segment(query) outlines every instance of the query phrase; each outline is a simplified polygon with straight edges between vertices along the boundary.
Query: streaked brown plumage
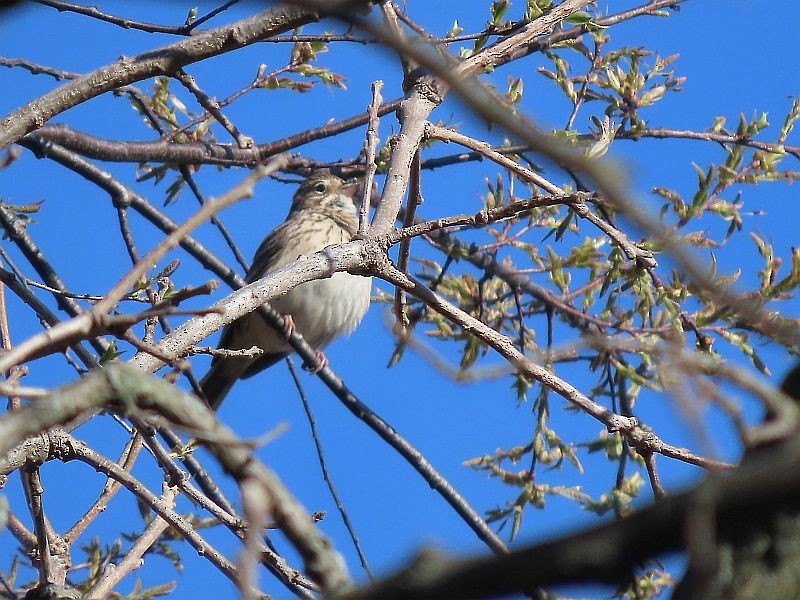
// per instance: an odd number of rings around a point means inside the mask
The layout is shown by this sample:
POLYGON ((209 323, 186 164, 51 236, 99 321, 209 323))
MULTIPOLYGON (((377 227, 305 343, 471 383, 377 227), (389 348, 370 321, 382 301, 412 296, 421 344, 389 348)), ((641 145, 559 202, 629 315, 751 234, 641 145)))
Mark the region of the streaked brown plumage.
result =
MULTIPOLYGON (((350 241, 357 230, 357 214, 354 198, 359 186, 349 184, 324 170, 304 181, 296 193, 285 221, 268 234, 257 250, 246 280, 250 283, 294 261, 302 255, 311 254, 328 246, 350 241)), ((339 335, 349 333, 358 325, 369 307, 371 279, 344 273, 336 273, 330 278, 308 282, 271 301, 272 306, 283 315, 290 315, 296 329, 312 347, 323 348, 339 335)), ((223 330, 219 346, 228 349, 241 349, 258 346, 265 352, 255 357, 214 357, 210 369, 199 385, 212 408, 217 408, 237 379, 249 377, 274 364, 291 353, 291 348, 282 335, 267 324, 258 313, 254 312, 239 319, 223 330)))

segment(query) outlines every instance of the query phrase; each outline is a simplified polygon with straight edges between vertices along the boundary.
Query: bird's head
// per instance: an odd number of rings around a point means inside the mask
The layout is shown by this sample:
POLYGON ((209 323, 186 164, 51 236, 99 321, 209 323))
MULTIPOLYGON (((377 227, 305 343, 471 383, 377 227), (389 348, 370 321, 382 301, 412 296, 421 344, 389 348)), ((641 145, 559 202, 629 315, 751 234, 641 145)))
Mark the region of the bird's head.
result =
POLYGON ((321 170, 304 180, 294 196, 291 208, 292 212, 300 210, 312 210, 326 213, 332 216, 346 215, 356 217, 356 207, 361 199, 361 185, 355 180, 346 181, 325 170, 321 170))

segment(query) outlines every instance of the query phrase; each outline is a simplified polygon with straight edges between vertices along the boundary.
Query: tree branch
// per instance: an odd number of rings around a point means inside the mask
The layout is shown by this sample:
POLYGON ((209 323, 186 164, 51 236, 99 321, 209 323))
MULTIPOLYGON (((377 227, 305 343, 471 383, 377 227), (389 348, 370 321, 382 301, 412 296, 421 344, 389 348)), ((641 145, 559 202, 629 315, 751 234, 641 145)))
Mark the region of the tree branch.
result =
POLYGON ((238 49, 274 35, 285 32, 318 19, 318 12, 287 5, 280 5, 237 22, 204 32, 190 38, 129 58, 123 57, 113 64, 101 68, 68 82, 10 113, 0 121, 0 151, 25 135, 41 127, 54 116, 72 107, 98 95, 147 78, 159 75, 169 75, 179 68, 211 57, 238 49))
MULTIPOLYGON (((0 456, 9 452, 25 438, 35 433, 65 423, 87 411, 102 407, 111 407, 126 414, 148 415, 154 411, 175 425, 201 433, 211 452, 240 485, 256 483, 270 499, 272 517, 305 559, 307 573, 328 593, 340 590, 349 580, 342 564, 330 549, 330 542, 317 531, 310 517, 285 488, 274 474, 255 459, 250 448, 219 422, 214 414, 199 400, 164 381, 146 376, 140 370, 123 363, 114 363, 101 370, 94 371, 78 381, 53 391, 50 397, 25 406, 16 411, 0 415, 0 456)), ((116 479, 133 484, 128 474, 112 461, 100 456, 90 455, 91 450, 80 444, 73 458, 88 461, 91 456, 91 464, 116 479)), ((178 524, 182 518, 168 509, 146 488, 134 485, 132 491, 156 509, 161 517, 178 524)), ((229 576, 234 576, 235 568, 215 552, 213 558, 229 576)), ((181 533, 201 549, 203 540, 189 527, 181 533)), ((214 549, 206 548, 207 554, 214 549)))
POLYGON ((653 505, 622 519, 616 520, 586 531, 517 550, 508 555, 458 561, 448 560, 429 552, 421 555, 409 566, 375 585, 346 595, 346 600, 410 600, 444 598, 485 598, 534 590, 541 587, 592 582, 619 586, 629 582, 632 574, 644 559, 687 549, 686 533, 694 516, 701 506, 712 519, 705 524, 719 537, 718 542, 734 542, 746 533, 764 527, 776 513, 784 509, 794 512, 800 504, 800 442, 794 436, 767 453, 724 476, 711 475, 700 485, 687 492, 665 498, 653 505))

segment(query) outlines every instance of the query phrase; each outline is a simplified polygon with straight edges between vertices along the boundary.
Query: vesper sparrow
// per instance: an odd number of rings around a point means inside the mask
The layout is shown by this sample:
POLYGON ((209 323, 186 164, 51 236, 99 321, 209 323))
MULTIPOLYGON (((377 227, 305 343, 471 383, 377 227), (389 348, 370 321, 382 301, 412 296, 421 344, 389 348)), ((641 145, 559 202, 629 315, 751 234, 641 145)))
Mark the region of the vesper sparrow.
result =
MULTIPOLYGON (((302 255, 311 254, 330 245, 349 242, 356 232, 358 220, 354 197, 359 187, 354 183, 347 183, 326 171, 320 171, 303 182, 294 197, 286 220, 267 235, 257 250, 245 280, 250 283, 294 261, 302 255)), ((323 348, 339 335, 350 333, 359 323, 367 311, 370 299, 371 279, 339 272, 329 278, 306 282, 270 302, 277 311, 288 317, 287 328, 293 326, 313 348, 323 348)), ((211 368, 201 382, 201 389, 211 407, 217 408, 237 379, 250 377, 288 356, 292 350, 284 337, 267 324, 257 312, 253 312, 228 325, 222 332, 219 348, 242 349, 258 346, 264 353, 254 357, 214 357, 211 368)))

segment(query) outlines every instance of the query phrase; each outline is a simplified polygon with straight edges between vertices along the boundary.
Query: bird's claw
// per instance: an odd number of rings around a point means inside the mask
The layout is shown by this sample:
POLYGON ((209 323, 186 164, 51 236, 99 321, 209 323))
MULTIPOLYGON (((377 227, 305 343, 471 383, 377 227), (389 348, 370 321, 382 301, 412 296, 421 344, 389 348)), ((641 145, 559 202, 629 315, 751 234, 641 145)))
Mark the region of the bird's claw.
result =
POLYGON ((328 364, 328 360, 322 351, 318 350, 315 350, 315 364, 309 364, 308 362, 304 362, 302 368, 312 374, 316 374, 323 370, 328 364))
POLYGON ((282 334, 284 341, 288 341, 291 337, 295 330, 295 325, 292 316, 287 314, 288 315, 283 315, 283 324, 280 333, 282 334))

